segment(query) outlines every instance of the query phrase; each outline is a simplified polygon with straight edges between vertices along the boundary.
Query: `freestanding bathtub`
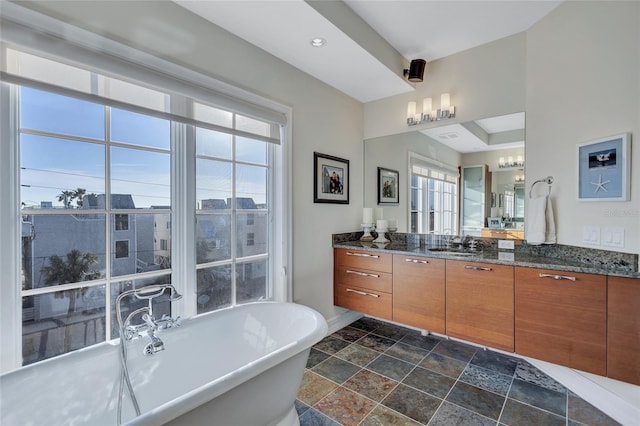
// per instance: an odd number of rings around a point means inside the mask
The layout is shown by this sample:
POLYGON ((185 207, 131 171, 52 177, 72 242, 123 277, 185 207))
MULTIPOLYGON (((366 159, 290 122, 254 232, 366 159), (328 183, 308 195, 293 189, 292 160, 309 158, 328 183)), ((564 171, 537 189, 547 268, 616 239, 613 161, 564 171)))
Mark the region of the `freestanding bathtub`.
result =
MULTIPOLYGON (((129 394, 125 389, 122 420, 126 425, 213 425, 230 426, 299 425, 294 404, 311 346, 327 335, 327 323, 321 315, 310 308, 292 303, 258 302, 221 310, 184 320, 182 326, 156 333, 165 342, 165 350, 150 356, 142 355, 148 339, 143 337, 127 343, 129 373, 142 413, 136 418, 129 394)), ((0 376, 0 424, 4 426, 53 425, 117 425, 117 402, 121 369, 119 355, 119 340, 113 340, 18 369, 0 376)))

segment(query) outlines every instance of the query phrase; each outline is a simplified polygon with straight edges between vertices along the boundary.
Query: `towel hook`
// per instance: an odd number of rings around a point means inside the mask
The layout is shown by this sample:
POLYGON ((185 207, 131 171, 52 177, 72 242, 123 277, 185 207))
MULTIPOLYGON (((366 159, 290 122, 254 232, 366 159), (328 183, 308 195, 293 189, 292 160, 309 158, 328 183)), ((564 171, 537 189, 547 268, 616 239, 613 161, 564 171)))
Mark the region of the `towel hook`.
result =
POLYGON ((537 180, 531 185, 529 193, 529 198, 532 198, 532 192, 533 188, 537 183, 546 182, 548 185, 548 195, 550 195, 553 182, 554 182, 554 178, 552 176, 548 176, 545 178, 537 180))

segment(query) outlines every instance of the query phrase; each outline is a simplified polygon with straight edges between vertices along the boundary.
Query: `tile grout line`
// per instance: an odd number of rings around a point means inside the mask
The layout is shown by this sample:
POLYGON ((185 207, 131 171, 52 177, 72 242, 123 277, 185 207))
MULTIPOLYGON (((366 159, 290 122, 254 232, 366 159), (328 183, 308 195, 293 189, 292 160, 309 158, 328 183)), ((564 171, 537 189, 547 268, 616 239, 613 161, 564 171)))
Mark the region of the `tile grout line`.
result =
MULTIPOLYGON (((315 349, 329 357, 333 357, 356 366, 360 369, 344 381, 343 384, 339 384, 313 371, 313 373, 326 379, 335 384, 338 388, 341 387, 354 393, 375 403, 373 407, 358 424, 360 424, 377 408, 381 405, 385 408, 405 418, 411 418, 388 407, 381 402, 397 389, 401 383, 411 389, 431 396, 440 399, 436 396, 402 382, 419 367, 455 380, 452 386, 444 397, 428 423, 431 423, 436 414, 441 408, 455 386, 460 382, 465 384, 505 398, 497 420, 498 424, 503 415, 508 400, 512 399, 516 402, 523 405, 546 413, 554 416, 562 418, 563 416, 557 413, 535 405, 509 397, 516 379, 517 367, 522 363, 522 359, 517 359, 518 363, 514 372, 511 376, 511 380, 506 394, 502 395, 492 390, 469 383, 462 379, 462 376, 469 366, 473 365, 483 370, 487 370, 492 373, 503 375, 501 372, 489 369, 482 366, 471 363, 479 348, 466 363, 460 374, 455 379, 446 374, 423 367, 420 364, 430 355, 434 354, 455 360, 460 361, 460 359, 451 357, 434 352, 441 342, 450 341, 450 339, 434 337, 439 341, 415 363, 387 353, 392 347, 399 343, 423 351, 427 350, 423 347, 417 346, 413 344, 402 341, 405 337, 411 336, 411 331, 405 333, 397 340, 397 335, 393 338, 380 334, 375 333, 382 327, 379 326, 370 330, 363 329, 350 325, 348 326, 365 334, 354 341, 347 340, 338 335, 333 337, 349 344, 332 354, 317 348, 315 349), (396 382, 395 386, 382 398, 380 402, 373 400, 365 395, 345 387, 344 384, 350 380, 357 374, 364 370, 376 374, 396 382), (381 352, 378 350, 359 344, 362 348, 377 352, 377 356, 363 366, 358 365, 337 356, 338 353, 368 336, 385 339, 394 343, 381 352), (369 369, 366 367, 380 357, 381 355, 385 355, 390 358, 413 365, 410 371, 399 380, 394 379, 378 372, 369 369)), ((569 390, 561 383, 564 389, 565 401, 565 408, 564 423, 568 426, 570 420, 569 415, 569 390)), ((452 402, 446 401, 464 410, 487 419, 493 420, 471 409, 466 408, 452 402)), ((524 380, 523 382, 531 384, 541 388, 557 392, 555 389, 551 389, 541 384, 524 380)), ((393 327, 387 332, 394 333, 393 327)), ((325 397, 335 391, 337 388, 327 394, 325 397)), ((328 418, 324 413, 318 412, 328 418)), ((325 359, 316 365, 327 360, 325 359)), ((483 350, 491 350, 486 348, 483 350)), ((503 354, 509 356, 509 354, 503 354)))

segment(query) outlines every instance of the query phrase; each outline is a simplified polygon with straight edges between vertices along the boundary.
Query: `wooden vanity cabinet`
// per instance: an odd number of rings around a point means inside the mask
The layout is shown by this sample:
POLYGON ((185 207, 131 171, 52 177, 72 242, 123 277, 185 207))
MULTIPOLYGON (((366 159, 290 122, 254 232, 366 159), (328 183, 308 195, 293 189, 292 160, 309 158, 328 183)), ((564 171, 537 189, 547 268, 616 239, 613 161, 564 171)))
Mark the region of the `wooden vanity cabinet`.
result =
POLYGON ((524 239, 524 230, 508 229, 488 229, 486 228, 481 230, 481 237, 486 238, 512 239, 517 239, 521 240, 524 239))
POLYGON ((607 319, 607 377, 635 384, 640 386, 640 279, 608 276, 607 319))
POLYGON ((335 248, 334 253, 334 305, 349 309, 383 319, 392 320, 392 254, 335 248))
POLYGON ((408 256, 395 254, 393 258, 393 321, 437 333, 445 333, 445 259, 440 259, 408 256))
POLYGON ((607 331, 607 276, 520 267, 515 267, 515 349, 518 354, 605 376, 607 367, 606 335, 607 331))
POLYGON ((511 352, 514 352, 514 266, 499 265, 452 260, 446 260, 446 334, 455 337, 511 352))

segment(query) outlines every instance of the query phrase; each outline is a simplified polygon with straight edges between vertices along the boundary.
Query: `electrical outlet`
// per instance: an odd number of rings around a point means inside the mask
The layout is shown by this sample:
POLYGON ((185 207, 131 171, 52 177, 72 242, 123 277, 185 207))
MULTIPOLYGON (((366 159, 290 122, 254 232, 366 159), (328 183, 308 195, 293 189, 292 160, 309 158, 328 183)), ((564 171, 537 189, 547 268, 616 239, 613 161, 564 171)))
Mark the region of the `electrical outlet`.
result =
POLYGON ((501 249, 506 249, 513 250, 515 246, 514 240, 498 240, 498 248, 501 249))

